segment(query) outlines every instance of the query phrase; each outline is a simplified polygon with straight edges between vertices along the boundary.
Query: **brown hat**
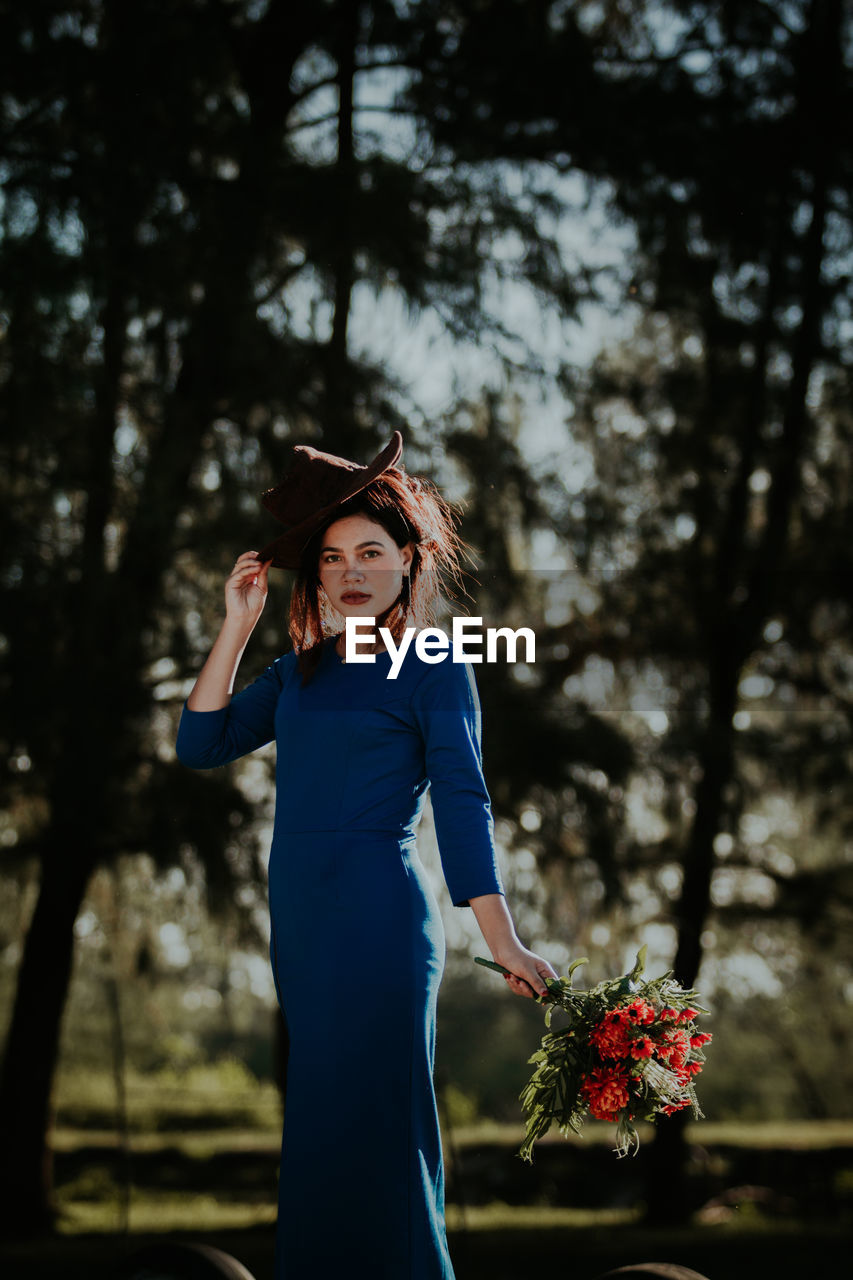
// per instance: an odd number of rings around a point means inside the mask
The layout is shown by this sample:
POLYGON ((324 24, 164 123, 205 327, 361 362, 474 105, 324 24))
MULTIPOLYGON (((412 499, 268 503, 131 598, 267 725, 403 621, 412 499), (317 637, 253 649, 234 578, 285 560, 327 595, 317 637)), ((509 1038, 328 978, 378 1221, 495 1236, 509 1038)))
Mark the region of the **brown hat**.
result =
POLYGON ((294 462, 279 484, 262 495, 261 502, 279 521, 290 527, 258 552, 262 561, 272 560, 272 567, 298 569, 304 548, 310 538, 333 514, 335 509, 358 493, 385 471, 396 465, 402 453, 402 437, 399 431, 394 431, 390 442, 366 467, 334 455, 321 452, 309 446, 294 446, 294 462))

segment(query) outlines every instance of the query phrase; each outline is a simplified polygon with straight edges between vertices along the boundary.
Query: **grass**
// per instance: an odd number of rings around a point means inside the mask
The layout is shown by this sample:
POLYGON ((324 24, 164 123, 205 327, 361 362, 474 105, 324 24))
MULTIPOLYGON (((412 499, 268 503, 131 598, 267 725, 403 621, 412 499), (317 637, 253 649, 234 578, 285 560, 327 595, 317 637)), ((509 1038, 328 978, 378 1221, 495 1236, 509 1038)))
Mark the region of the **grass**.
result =
MULTIPOLYGON (((686 1126, 687 1141, 705 1146, 728 1145, 753 1148, 822 1149, 841 1146, 853 1146, 853 1119, 754 1122, 730 1121, 725 1122, 695 1121, 686 1126)), ((453 1129, 452 1138, 456 1146, 461 1147, 483 1143, 504 1143, 510 1146, 520 1145, 524 1135, 524 1126, 486 1121, 453 1129)), ((589 1121, 584 1125, 583 1134, 561 1137, 555 1129, 541 1141, 547 1143, 591 1144, 612 1146, 614 1127, 604 1122, 589 1121)), ((653 1125, 638 1125, 638 1131, 644 1144, 653 1138, 653 1125)))
MULTIPOLYGON (((127 1230, 132 1235, 167 1232, 190 1232, 202 1235, 215 1231, 270 1227, 276 1222, 276 1205, 221 1198, 210 1194, 172 1194, 147 1191, 132 1195, 127 1230)), ((447 1225, 450 1232, 474 1233, 500 1231, 538 1232, 556 1229, 586 1229, 623 1227, 639 1221, 637 1210, 588 1210, 542 1206, 512 1206, 496 1203, 462 1209, 454 1204, 447 1207, 447 1225)), ((118 1187, 112 1187, 112 1194, 97 1200, 88 1199, 91 1184, 69 1185, 60 1198, 60 1234, 68 1236, 117 1233, 124 1230, 118 1187)))
MULTIPOLYGON (((449 1238, 457 1280, 527 1280, 546 1274, 569 1276, 574 1280, 592 1280, 611 1268, 651 1260, 678 1262, 714 1280, 755 1280, 770 1275, 776 1280, 801 1280, 803 1275, 837 1276, 848 1272, 851 1243, 850 1233, 827 1225, 817 1229, 803 1229, 795 1221, 746 1227, 689 1228, 665 1231, 603 1221, 547 1226, 542 1218, 512 1214, 491 1228, 482 1221, 463 1230, 451 1227, 449 1238)), ((49 1237, 0 1250, 0 1271, 14 1280, 114 1280, 127 1272, 121 1264, 145 1245, 165 1240, 160 1229, 123 1238, 115 1233, 49 1237)), ((240 1260, 258 1280, 272 1274, 274 1235, 270 1224, 247 1230, 228 1229, 220 1218, 214 1226, 194 1222, 190 1231, 169 1234, 169 1242, 189 1241, 213 1245, 240 1260)))
MULTIPOLYGON (((147 1153, 175 1149, 190 1158, 204 1159, 226 1151, 277 1155, 281 1139, 280 1107, 264 1125, 245 1126, 215 1123, 219 1118, 197 1108, 187 1129, 159 1123, 150 1131, 131 1129, 128 1146, 131 1153, 147 1153)), ((853 1120, 803 1121, 795 1120, 783 1123, 701 1122, 687 1125, 687 1141, 704 1146, 732 1146, 756 1149, 822 1150, 853 1145, 853 1120)), ((93 1128, 60 1124, 53 1130, 52 1147, 58 1153, 69 1153, 83 1148, 119 1150, 122 1139, 113 1127, 93 1128)), ((456 1149, 492 1143, 516 1148, 524 1136, 523 1126, 486 1122, 452 1129, 450 1136, 456 1149)), ((614 1128, 610 1125, 591 1122, 586 1125, 582 1136, 571 1135, 564 1139, 554 1130, 541 1141, 547 1145, 567 1142, 577 1145, 612 1146, 614 1128)), ((645 1145, 653 1136, 652 1126, 640 1126, 641 1139, 645 1145)))
POLYGON ((96 1200, 80 1199, 80 1187, 70 1183, 58 1197, 60 1210, 59 1231, 63 1236, 128 1233, 132 1235, 141 1234, 185 1232, 200 1234, 224 1230, 243 1230, 275 1225, 277 1213, 276 1205, 227 1199, 214 1194, 133 1193, 126 1226, 117 1188, 113 1187, 113 1195, 96 1200))
MULTIPOLYGON (((259 1081, 239 1060, 224 1058, 215 1063, 189 1066, 185 1069, 163 1068, 155 1072, 143 1073, 130 1069, 125 1080, 128 1129, 134 1133, 148 1133, 159 1130, 213 1128, 219 1125, 268 1131, 281 1130, 281 1102, 278 1088, 271 1081, 259 1081)), ((56 1107, 60 1128, 115 1131, 119 1124, 113 1076, 107 1071, 76 1068, 61 1072, 57 1086, 56 1107)))
MULTIPOLYGON (((272 1227, 276 1219, 276 1205, 207 1194, 153 1192, 149 1191, 133 1193, 126 1230, 130 1235, 187 1232, 201 1236, 218 1231, 272 1227)), ((640 1208, 583 1209, 561 1206, 511 1205, 499 1202, 463 1208, 451 1203, 447 1208, 447 1225, 449 1233, 471 1235, 501 1233, 529 1234, 532 1241, 541 1232, 624 1232, 641 1224, 640 1208)), ((91 1181, 65 1187, 60 1198, 60 1234, 67 1236, 120 1233, 125 1230, 118 1188, 98 1199, 91 1199, 91 1181)), ((765 1234, 776 1238, 783 1234, 798 1238, 804 1226, 795 1218, 784 1220, 764 1216, 750 1206, 751 1212, 733 1215, 727 1222, 708 1226, 696 1222, 683 1230, 693 1238, 698 1234, 716 1240, 725 1236, 765 1234)), ((109 1192, 102 1183, 101 1192, 109 1192)), ((665 1236, 672 1240, 671 1230, 665 1236)))
MULTIPOLYGON (((185 1232, 201 1236, 223 1231, 269 1233, 275 1221, 275 1179, 281 1135, 281 1104, 274 1084, 257 1081, 242 1063, 225 1058, 217 1063, 127 1076, 128 1139, 126 1146, 116 1129, 114 1085, 109 1072, 68 1070, 61 1077, 53 1145, 62 1175, 56 1192, 61 1213, 59 1232, 70 1241, 125 1231, 136 1240, 151 1233, 185 1232), (131 1184, 128 1211, 122 1186, 122 1157, 128 1156, 131 1184)), ((638 1231, 640 1209, 635 1204, 599 1209, 540 1204, 512 1205, 498 1201, 467 1207, 448 1205, 448 1230, 488 1251, 492 1239, 535 1255, 539 1237, 554 1242, 588 1232, 589 1238, 638 1231)), ((702 1121, 688 1126, 688 1140, 711 1152, 716 1148, 821 1152, 853 1147, 853 1120, 752 1123, 702 1121)), ((480 1122, 455 1126, 444 1135, 453 1151, 491 1144, 516 1152, 523 1138, 523 1125, 480 1122)), ((764 1218, 760 1207, 738 1208, 729 1222, 693 1228, 709 1241, 732 1229, 778 1232, 796 1228, 797 1223, 764 1218)), ((613 1126, 590 1121, 581 1137, 562 1138, 554 1131, 541 1142, 546 1147, 567 1143, 599 1153, 613 1145, 613 1126)), ((846 1166, 838 1173, 836 1194, 848 1202, 846 1166)), ((643 1146, 652 1139, 652 1126, 642 1127, 643 1146)))
MULTIPOLYGON (((184 1132, 180 1130, 145 1132, 130 1132, 128 1143, 129 1154, 151 1154, 174 1150, 191 1159, 203 1160, 230 1151, 250 1154, 278 1156, 281 1144, 281 1121, 269 1132, 255 1129, 205 1127, 184 1132)), ((122 1146, 121 1138, 113 1129, 91 1130, 63 1126, 54 1130, 51 1144, 55 1153, 68 1154, 84 1149, 107 1152, 118 1152, 122 1146)))
POLYGON ((768 1148, 804 1149, 814 1150, 853 1145, 853 1120, 846 1119, 833 1120, 801 1120, 758 1122, 717 1122, 703 1121, 687 1125, 687 1140, 705 1145, 728 1145, 748 1147, 753 1149, 768 1148))
POLYGON ((488 1232, 508 1230, 537 1232, 556 1229, 580 1229, 621 1227, 639 1221, 639 1211, 626 1209, 609 1209, 591 1210, 557 1206, 512 1206, 499 1201, 485 1205, 462 1208, 452 1204, 447 1206, 446 1222, 449 1232, 488 1232))

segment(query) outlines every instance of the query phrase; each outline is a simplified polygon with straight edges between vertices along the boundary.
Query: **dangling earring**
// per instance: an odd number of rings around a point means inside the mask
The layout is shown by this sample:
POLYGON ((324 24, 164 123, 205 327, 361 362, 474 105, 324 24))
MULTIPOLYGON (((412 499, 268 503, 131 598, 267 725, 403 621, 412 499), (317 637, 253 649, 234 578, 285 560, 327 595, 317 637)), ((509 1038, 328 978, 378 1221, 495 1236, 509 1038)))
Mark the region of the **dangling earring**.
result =
POLYGON ((411 600, 410 577, 408 572, 403 572, 399 601, 401 606, 404 610, 408 610, 411 600))

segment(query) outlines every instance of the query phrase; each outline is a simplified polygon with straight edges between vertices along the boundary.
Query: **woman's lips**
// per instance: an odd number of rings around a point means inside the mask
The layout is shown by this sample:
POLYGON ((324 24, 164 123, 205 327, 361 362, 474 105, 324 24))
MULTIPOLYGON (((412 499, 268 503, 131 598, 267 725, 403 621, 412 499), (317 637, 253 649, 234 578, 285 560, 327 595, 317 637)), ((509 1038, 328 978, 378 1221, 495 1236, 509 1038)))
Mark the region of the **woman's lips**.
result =
POLYGON ((347 592, 342 595, 341 599, 343 603, 357 605, 366 602, 370 597, 368 593, 354 592, 347 592))

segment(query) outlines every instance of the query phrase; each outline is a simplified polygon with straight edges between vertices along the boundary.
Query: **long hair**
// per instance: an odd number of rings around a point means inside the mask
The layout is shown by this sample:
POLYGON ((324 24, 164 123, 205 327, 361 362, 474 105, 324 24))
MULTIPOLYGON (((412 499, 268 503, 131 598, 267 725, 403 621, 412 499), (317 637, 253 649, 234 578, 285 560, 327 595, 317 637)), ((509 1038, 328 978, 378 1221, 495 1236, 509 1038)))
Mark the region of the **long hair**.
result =
POLYGON ((319 577, 319 556, 326 530, 336 521, 358 513, 380 524, 400 548, 413 543, 412 561, 398 598, 376 620, 377 626, 385 626, 398 644, 407 626, 425 627, 436 624, 436 609, 442 597, 455 598, 456 589, 464 592, 460 560, 468 551, 457 532, 458 516, 431 482, 392 467, 338 508, 305 546, 291 597, 289 631, 304 685, 310 680, 320 660, 323 640, 339 627, 340 615, 333 610, 321 589, 319 577))

